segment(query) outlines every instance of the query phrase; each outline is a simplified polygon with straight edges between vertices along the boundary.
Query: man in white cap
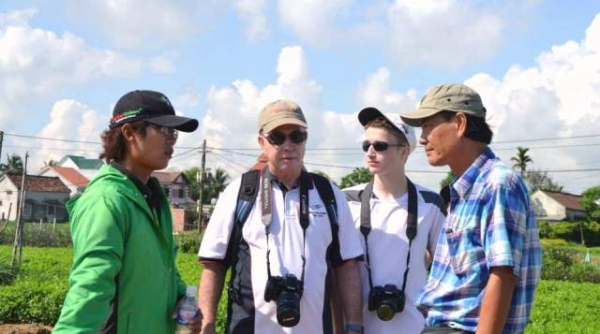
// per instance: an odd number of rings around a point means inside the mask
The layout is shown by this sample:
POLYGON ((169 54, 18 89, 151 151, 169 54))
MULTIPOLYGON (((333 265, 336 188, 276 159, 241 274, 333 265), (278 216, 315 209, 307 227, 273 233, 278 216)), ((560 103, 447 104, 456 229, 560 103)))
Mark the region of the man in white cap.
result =
POLYGON ((363 258, 359 235, 353 227, 350 213, 343 194, 326 179, 302 169, 307 137, 307 123, 300 107, 292 101, 280 100, 266 105, 259 114, 258 141, 268 165, 260 171, 248 172, 230 184, 220 197, 210 220, 199 251, 199 260, 204 266, 200 283, 200 304, 203 315, 203 333, 214 333, 217 307, 222 290, 227 268, 232 267, 228 292, 228 315, 225 332, 231 334, 278 333, 333 333, 333 326, 330 305, 330 279, 335 272, 335 283, 341 292, 348 333, 362 333, 360 278, 357 261, 363 258))
POLYGON ((384 113, 375 108, 369 107, 360 111, 357 118, 365 130, 362 148, 365 153, 365 161, 369 169, 374 175, 373 180, 361 189, 345 190, 356 228, 362 235, 362 244, 366 259, 361 265, 361 277, 363 297, 363 320, 366 333, 390 334, 395 333, 417 334, 421 332, 426 320, 414 305, 414 300, 419 291, 427 282, 427 271, 429 264, 425 255, 434 253, 439 232, 445 219, 445 212, 441 199, 437 193, 411 182, 405 175, 405 163, 417 144, 413 128, 404 124, 398 114, 384 113))
POLYGON ((456 176, 450 184, 450 211, 439 239, 429 280, 416 302, 419 308, 427 314, 427 333, 492 333, 515 334, 524 332, 530 316, 535 291, 541 273, 541 254, 538 230, 527 187, 520 175, 498 159, 489 147, 493 134, 485 119, 486 110, 478 93, 464 84, 445 84, 432 87, 422 99, 418 110, 402 115, 404 122, 412 126, 420 126, 422 130, 420 142, 424 147, 429 163, 434 166, 448 165, 456 176))

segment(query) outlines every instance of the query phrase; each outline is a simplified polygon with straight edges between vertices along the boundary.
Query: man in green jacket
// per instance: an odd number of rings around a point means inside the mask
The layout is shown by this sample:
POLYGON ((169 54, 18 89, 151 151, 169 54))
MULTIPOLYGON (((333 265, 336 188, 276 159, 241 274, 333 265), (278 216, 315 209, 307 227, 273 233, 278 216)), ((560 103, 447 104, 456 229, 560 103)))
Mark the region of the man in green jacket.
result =
MULTIPOLYGON (((172 155, 178 131, 193 132, 198 126, 198 120, 178 116, 166 96, 155 91, 134 91, 124 95, 115 106, 109 128, 102 133, 103 153, 99 156, 107 162, 89 184, 84 193, 68 202, 74 253, 73 264, 69 280, 69 289, 58 321, 53 332, 57 334, 66 333, 175 333, 175 322, 173 315, 177 311, 178 302, 185 293, 185 286, 175 265, 176 248, 172 236, 172 220, 167 199, 159 182, 150 175, 153 171, 166 168, 172 155)), ((189 326, 193 333, 199 332, 200 320, 199 314, 189 326)))

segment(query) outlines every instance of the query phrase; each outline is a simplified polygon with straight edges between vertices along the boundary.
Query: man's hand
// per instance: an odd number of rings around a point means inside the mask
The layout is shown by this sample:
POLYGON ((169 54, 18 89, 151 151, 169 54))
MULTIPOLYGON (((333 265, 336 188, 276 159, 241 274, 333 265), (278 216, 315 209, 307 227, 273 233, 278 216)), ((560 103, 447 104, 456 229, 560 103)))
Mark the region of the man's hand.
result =
MULTIPOLYGON (((190 333, 196 334, 200 333, 200 331, 202 324, 202 315, 199 309, 198 310, 198 311, 194 317, 188 321, 188 323, 186 327, 192 332, 190 333)), ((177 304, 174 311, 172 313, 172 318, 176 321, 177 321, 179 310, 185 299, 186 298, 180 298, 180 299, 177 304)))

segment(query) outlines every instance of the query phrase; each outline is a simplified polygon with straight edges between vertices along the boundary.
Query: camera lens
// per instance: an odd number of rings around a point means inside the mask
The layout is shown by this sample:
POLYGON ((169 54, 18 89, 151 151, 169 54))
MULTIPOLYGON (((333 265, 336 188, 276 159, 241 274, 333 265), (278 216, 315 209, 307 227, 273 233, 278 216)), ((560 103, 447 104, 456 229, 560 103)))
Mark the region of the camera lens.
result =
POLYGON ((377 313, 378 318, 384 321, 390 321, 394 316, 396 312, 392 305, 386 304, 381 304, 377 309, 376 313, 377 313))
POLYGON ((284 327, 292 327, 298 324, 300 317, 300 311, 299 306, 300 301, 299 296, 296 292, 283 291, 280 295, 277 301, 277 319, 279 324, 284 327))

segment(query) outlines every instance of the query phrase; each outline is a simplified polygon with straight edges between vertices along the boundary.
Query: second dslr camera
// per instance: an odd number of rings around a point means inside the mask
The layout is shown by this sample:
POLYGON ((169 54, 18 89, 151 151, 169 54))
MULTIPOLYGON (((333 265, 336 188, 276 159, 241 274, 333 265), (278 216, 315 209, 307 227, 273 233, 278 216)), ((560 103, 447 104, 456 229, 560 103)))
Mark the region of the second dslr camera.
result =
POLYGON ((282 277, 280 276, 272 276, 268 278, 264 297, 266 302, 275 301, 277 306, 277 319, 279 324, 284 327, 292 327, 298 324, 300 317, 300 302, 303 292, 303 282, 297 279, 295 275, 289 274, 282 277))
POLYGON ((388 321, 392 319, 396 313, 399 313, 403 311, 405 304, 405 296, 404 291, 400 290, 393 284, 386 284, 384 287, 376 286, 371 289, 368 300, 368 311, 376 311, 378 318, 384 321, 388 321))

